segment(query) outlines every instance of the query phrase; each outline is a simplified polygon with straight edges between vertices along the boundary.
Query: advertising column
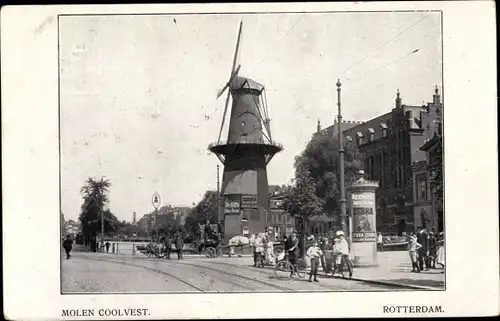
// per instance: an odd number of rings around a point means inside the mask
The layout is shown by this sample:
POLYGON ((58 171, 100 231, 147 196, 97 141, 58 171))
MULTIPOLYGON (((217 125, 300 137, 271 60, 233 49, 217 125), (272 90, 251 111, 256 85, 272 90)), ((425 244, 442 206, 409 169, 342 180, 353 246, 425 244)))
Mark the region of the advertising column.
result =
POLYGON ((376 227, 376 216, 375 193, 379 183, 360 179, 349 188, 349 200, 351 219, 350 218, 351 240, 351 253, 353 257, 354 266, 360 267, 363 266, 377 266, 377 247, 376 240, 377 236, 376 227))

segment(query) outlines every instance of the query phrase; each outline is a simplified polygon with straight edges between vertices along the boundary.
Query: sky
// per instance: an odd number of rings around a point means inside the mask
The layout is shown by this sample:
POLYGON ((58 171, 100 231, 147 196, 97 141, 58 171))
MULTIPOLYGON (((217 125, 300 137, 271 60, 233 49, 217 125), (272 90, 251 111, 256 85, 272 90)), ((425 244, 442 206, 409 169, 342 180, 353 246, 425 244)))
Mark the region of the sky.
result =
POLYGON ((228 81, 240 22, 244 21, 238 62, 241 66, 239 75, 251 78, 265 85, 273 139, 284 145, 284 151, 276 155, 267 167, 269 184, 288 184, 294 175, 294 157, 300 154, 315 131, 318 119, 324 127, 331 125, 337 115, 336 79, 342 82, 342 113, 345 120, 366 121, 393 109, 397 88, 405 104, 418 105, 431 100, 436 85, 442 90, 441 16, 435 12, 343 13, 312 14, 109 16, 62 16, 59 23, 61 157, 61 206, 66 219, 77 219, 82 201, 80 189, 88 177, 100 178, 104 176, 111 181, 109 209, 121 220, 131 221, 135 211, 138 217, 153 210, 151 199, 154 192, 161 194, 162 205, 189 206, 198 202, 206 190, 216 190, 218 158, 207 150, 208 145, 218 139, 226 95, 216 100, 217 91, 228 81))

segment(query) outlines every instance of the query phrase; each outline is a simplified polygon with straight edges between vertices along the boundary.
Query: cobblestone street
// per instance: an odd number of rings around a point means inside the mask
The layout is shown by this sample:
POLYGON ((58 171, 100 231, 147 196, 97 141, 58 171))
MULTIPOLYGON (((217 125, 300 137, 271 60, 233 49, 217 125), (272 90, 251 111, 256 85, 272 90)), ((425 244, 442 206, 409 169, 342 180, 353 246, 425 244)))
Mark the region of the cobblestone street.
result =
MULTIPOLYGON (((96 292, 103 293, 125 293, 184 292, 188 291, 203 292, 251 292, 324 291, 388 291, 405 290, 403 286, 373 282, 366 276, 367 270, 357 269, 352 280, 329 276, 319 273, 319 282, 309 283, 307 274, 303 279, 296 277, 290 280, 276 279, 272 267, 260 268, 253 267, 251 256, 236 257, 208 258, 201 256, 192 255, 183 260, 171 259, 173 260, 147 258, 143 255, 120 255, 88 252, 76 250, 69 260, 62 259, 62 293, 96 292), (356 278, 358 271, 361 276, 356 278)), ((408 277, 414 276, 405 272, 408 277)))

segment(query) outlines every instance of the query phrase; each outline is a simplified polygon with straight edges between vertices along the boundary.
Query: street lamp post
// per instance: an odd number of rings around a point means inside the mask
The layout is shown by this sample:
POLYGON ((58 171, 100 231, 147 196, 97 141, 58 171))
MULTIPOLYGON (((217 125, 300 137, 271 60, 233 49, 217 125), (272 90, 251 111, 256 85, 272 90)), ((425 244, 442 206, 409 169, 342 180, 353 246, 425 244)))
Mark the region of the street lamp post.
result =
POLYGON ((344 166, 344 157, 343 140, 342 129, 341 122, 342 124, 341 103, 341 83, 339 79, 336 84, 337 88, 337 95, 338 117, 338 128, 339 150, 339 161, 340 183, 340 199, 341 221, 341 228, 345 235, 348 235, 348 231, 346 221, 346 202, 345 189, 344 166))

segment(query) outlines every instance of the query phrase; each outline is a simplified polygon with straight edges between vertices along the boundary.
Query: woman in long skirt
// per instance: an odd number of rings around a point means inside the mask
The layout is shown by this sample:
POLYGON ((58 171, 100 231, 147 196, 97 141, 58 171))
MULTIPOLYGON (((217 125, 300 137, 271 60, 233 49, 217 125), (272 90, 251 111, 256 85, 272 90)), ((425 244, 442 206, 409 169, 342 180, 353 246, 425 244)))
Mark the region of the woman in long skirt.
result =
POLYGON ((265 261, 270 265, 274 266, 276 263, 276 258, 274 252, 274 248, 273 243, 267 236, 265 239, 265 251, 266 249, 265 256, 265 261))
POLYGON ((444 232, 440 232, 442 233, 439 233, 438 247, 437 256, 437 263, 443 267, 444 270, 445 266, 445 245, 444 232))

